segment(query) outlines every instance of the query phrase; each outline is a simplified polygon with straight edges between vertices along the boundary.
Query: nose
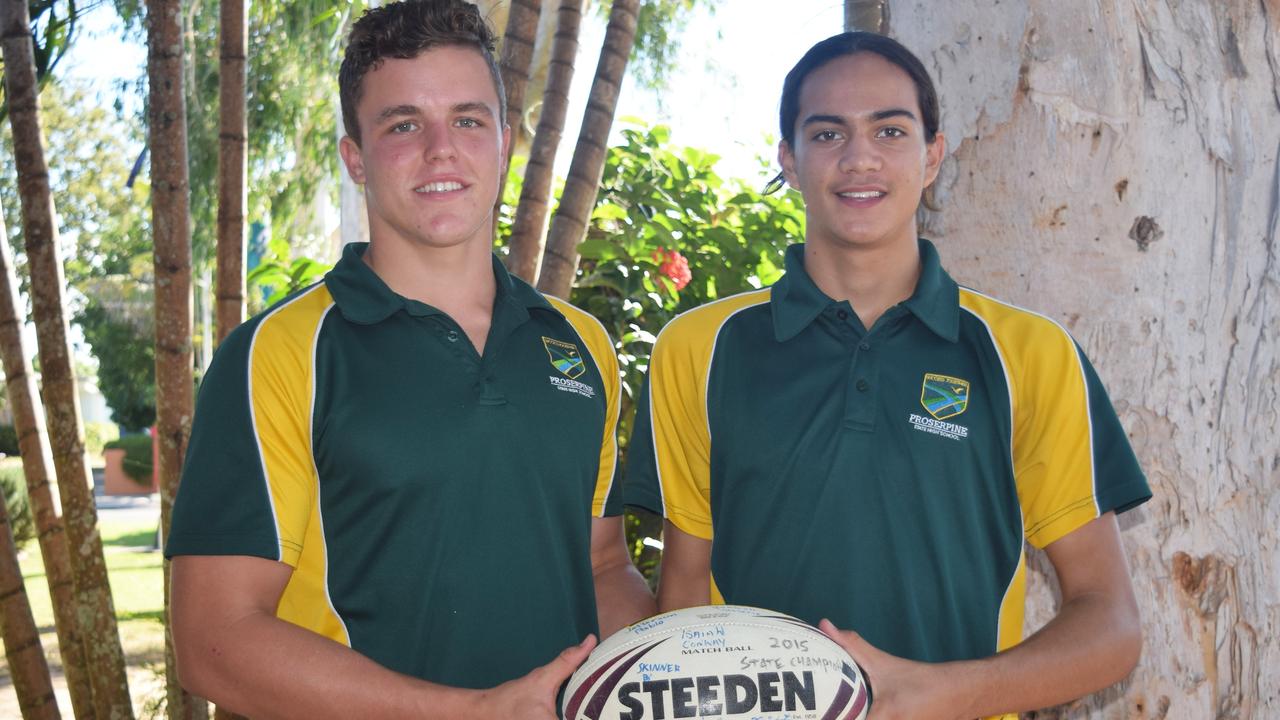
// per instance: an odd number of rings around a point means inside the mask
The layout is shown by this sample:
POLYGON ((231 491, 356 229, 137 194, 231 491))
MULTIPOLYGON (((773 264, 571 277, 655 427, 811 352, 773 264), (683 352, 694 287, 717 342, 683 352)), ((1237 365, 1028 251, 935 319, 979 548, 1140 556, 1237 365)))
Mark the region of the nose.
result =
POLYGON ((860 133, 854 133, 844 147, 839 162, 839 168, 842 172, 858 174, 873 172, 880 169, 883 160, 880 151, 873 139, 865 136, 860 133))
POLYGON ((431 122, 425 127, 424 136, 424 156, 429 161, 438 161, 455 159, 457 153, 451 128, 447 122, 431 122))

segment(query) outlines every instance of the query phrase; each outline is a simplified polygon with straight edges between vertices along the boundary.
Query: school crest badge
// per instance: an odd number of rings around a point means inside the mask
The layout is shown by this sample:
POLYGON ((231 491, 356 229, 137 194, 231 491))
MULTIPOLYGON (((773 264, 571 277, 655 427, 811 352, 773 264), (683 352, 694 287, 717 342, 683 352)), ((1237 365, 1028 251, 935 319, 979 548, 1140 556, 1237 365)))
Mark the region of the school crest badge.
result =
POLYGON ((945 420, 963 413, 967 408, 970 383, 966 380, 928 372, 923 378, 921 401, 922 406, 937 420, 945 420))
POLYGON ((569 343, 545 337, 542 339, 552 365, 561 373, 571 379, 575 379, 583 374, 586 369, 585 362, 576 345, 569 343))

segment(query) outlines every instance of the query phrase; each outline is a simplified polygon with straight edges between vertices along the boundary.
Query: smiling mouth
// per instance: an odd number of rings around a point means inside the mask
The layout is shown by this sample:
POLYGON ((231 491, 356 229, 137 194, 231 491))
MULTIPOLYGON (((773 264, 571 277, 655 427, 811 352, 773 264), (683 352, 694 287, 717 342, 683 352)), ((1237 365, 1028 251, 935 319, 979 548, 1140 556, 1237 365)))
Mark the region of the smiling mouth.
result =
POLYGON ((843 192, 837 193, 838 196, 848 198, 864 200, 873 199, 877 199, 885 196, 887 193, 880 191, 857 191, 855 192, 843 192))
POLYGON ((441 193, 462 190, 464 186, 460 182, 452 181, 446 182, 437 182, 429 183, 414 189, 414 192, 421 194, 441 193))

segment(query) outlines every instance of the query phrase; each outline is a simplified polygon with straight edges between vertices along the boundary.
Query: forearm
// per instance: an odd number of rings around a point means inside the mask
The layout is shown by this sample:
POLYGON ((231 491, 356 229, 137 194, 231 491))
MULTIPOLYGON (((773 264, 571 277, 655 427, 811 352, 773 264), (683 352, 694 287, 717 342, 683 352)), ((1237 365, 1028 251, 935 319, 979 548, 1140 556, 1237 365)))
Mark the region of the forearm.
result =
POLYGON ((388 717, 451 718, 469 717, 481 693, 432 684, 388 670, 350 648, 269 615, 254 612, 215 632, 205 632, 194 638, 176 635, 180 677, 189 690, 237 713, 256 718, 309 718, 388 717))
POLYGON ((595 587, 598 619, 601 639, 606 638, 621 628, 653 615, 657 612, 656 602, 644 579, 628 558, 625 563, 616 563, 598 570, 595 575, 595 587))
POLYGON ((1086 594, 1065 602, 1057 616, 1043 628, 1020 644, 995 656, 978 660, 948 664, 942 667, 943 675, 955 681, 957 706, 964 709, 957 718, 984 717, 1004 712, 1023 712, 1061 704, 1109 686, 1124 679, 1137 663, 1141 649, 1141 633, 1137 613, 1103 594, 1086 594))

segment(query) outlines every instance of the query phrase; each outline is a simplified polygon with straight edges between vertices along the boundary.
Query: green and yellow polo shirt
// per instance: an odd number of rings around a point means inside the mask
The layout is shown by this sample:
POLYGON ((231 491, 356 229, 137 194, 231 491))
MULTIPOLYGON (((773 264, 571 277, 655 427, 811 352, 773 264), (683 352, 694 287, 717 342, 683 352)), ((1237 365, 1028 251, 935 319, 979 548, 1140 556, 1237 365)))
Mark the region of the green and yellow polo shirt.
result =
POLYGON ((1106 512, 1127 510, 1151 497, 1122 427, 1091 365, 1066 331, 1052 320, 957 285, 942 268, 931 243, 920 240, 922 272, 913 297, 887 311, 868 332, 848 304, 827 298, 805 272, 802 245, 787 249, 787 273, 774 287, 727 298, 678 316, 658 336, 629 451, 626 502, 658 512, 690 535, 712 541, 712 600, 777 609, 815 623, 824 617, 862 634, 871 644, 899 656, 933 662, 989 656, 1022 640, 1025 581, 1024 540, 1042 548, 1106 512))
POLYGON ((488 687, 524 674, 598 628, 589 547, 592 517, 621 512, 620 487, 614 487, 620 382, 615 352, 604 328, 592 317, 511 277, 495 257, 493 266, 498 288, 483 358, 453 319, 433 307, 396 295, 361 261, 364 245, 350 246, 327 277, 239 327, 220 347, 202 385, 165 555, 249 555, 277 560, 295 568, 278 607, 279 617, 351 647, 394 671, 459 687, 488 687))

